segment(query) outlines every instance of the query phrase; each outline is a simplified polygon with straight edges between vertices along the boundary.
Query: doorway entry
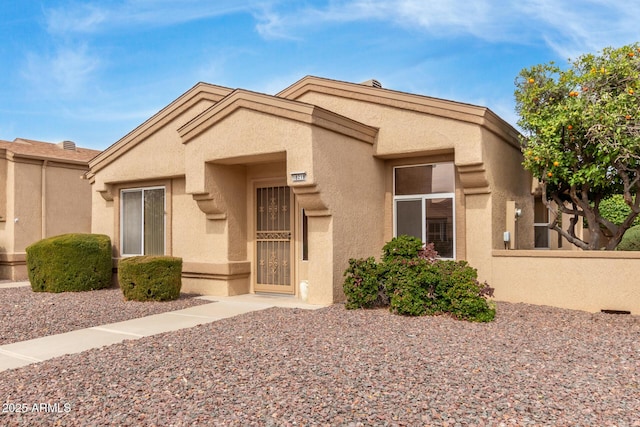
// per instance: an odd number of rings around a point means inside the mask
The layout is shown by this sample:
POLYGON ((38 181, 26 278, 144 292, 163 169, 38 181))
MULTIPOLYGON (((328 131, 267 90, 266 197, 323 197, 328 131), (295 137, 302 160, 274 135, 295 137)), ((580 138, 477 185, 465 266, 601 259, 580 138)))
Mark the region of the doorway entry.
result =
POLYGON ((256 187, 256 208, 255 245, 256 261, 255 265, 256 275, 255 292, 270 292, 286 294, 294 294, 295 290, 292 272, 293 259, 292 242, 293 219, 294 209, 292 205, 293 198, 289 186, 256 187))

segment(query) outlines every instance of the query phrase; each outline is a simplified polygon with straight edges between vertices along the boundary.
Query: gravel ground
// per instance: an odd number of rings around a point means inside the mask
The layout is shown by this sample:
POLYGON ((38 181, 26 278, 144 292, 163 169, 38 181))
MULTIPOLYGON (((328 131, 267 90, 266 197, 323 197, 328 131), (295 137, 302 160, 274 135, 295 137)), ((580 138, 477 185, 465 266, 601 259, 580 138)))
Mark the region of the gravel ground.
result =
POLYGON ((370 426, 399 425, 472 426, 528 425, 559 426, 640 426, 640 316, 595 314, 522 304, 498 303, 497 320, 488 324, 467 323, 446 317, 401 318, 384 310, 345 310, 341 304, 313 311, 273 308, 192 328, 129 341, 4 372, 0 378, 0 400, 4 401, 0 425, 130 426, 145 425, 370 426), (14 413, 19 407, 27 413, 14 413))
POLYGON ((122 292, 118 287, 87 292, 48 293, 42 292, 33 292, 29 286, 0 289, 0 345, 96 326, 185 308, 210 302, 194 298, 194 295, 182 294, 178 300, 163 302, 149 302, 125 301, 122 292))

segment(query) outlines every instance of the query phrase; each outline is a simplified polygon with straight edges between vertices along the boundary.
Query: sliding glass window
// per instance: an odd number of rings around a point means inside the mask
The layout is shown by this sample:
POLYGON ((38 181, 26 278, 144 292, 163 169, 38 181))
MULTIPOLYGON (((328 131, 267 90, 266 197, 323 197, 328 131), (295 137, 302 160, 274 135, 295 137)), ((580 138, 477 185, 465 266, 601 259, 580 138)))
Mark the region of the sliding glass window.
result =
POLYGON ((121 256, 144 255, 164 255, 165 249, 165 187, 150 187, 148 188, 129 189, 121 191, 121 222, 120 226, 121 238, 121 256))
POLYGON ((453 163, 439 163, 434 164, 398 167, 394 168, 394 236, 407 235, 416 237, 427 243, 433 243, 441 258, 455 258, 455 168, 453 163))

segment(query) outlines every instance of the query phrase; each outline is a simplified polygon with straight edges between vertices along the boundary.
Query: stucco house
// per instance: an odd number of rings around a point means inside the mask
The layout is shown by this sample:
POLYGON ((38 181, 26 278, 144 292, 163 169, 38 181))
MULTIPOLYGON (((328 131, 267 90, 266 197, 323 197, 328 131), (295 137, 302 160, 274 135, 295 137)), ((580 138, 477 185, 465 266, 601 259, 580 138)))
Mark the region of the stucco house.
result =
POLYGON ((27 279, 25 248, 40 239, 56 235, 73 232, 91 232, 91 187, 88 181, 83 178, 88 169, 88 161, 99 153, 99 151, 77 147, 72 141, 65 141, 57 144, 19 138, 12 141, 0 140, 0 279, 23 280, 27 279))
POLYGON ((145 254, 163 254, 183 257, 183 290, 215 295, 231 295, 256 292, 272 292, 300 296, 302 290, 310 303, 326 304, 342 300, 343 272, 351 257, 379 256, 383 244, 397 234, 411 234, 433 243, 443 258, 466 259, 479 270, 480 277, 491 276, 492 251, 515 245, 533 248, 533 200, 530 175, 523 170, 517 131, 487 108, 386 89, 374 80, 359 84, 307 76, 273 96, 200 82, 89 162, 88 178, 93 187, 92 232, 108 234, 114 243, 114 258, 145 254), (517 207, 525 214, 516 221, 512 211, 517 207), (513 234, 505 244, 505 230, 513 234))

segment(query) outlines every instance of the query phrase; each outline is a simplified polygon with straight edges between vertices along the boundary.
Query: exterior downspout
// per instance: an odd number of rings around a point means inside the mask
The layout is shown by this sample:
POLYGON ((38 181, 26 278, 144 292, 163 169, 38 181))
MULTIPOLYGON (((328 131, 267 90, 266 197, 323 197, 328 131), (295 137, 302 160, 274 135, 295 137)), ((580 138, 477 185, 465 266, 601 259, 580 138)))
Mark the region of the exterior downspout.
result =
POLYGON ((41 174, 41 239, 46 238, 47 228, 47 224, 46 220, 47 212, 46 208, 47 204, 46 189, 46 171, 48 164, 48 160, 44 160, 42 165, 41 174))

